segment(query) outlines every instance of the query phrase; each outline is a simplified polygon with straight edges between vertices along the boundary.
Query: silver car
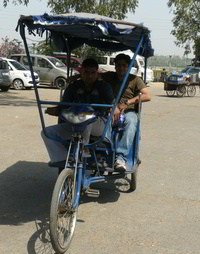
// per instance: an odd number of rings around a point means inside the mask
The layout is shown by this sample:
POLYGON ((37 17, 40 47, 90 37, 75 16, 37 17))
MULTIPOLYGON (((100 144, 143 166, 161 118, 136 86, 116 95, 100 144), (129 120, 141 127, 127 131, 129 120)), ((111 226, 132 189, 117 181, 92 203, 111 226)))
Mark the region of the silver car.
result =
POLYGON ((9 73, 9 68, 7 62, 1 58, 0 59, 0 87, 1 91, 6 91, 4 92, 8 91, 11 85, 11 81, 9 73))
MULTIPOLYGON (((60 88, 61 87, 66 86, 67 73, 67 69, 65 64, 63 62, 56 58, 51 56, 41 55, 34 55, 32 54, 30 55, 33 66, 34 71, 38 73, 40 80, 40 84, 42 84, 60 88)), ((14 54, 9 57, 16 60, 28 67, 28 59, 26 55, 27 54, 14 54)), ((76 71, 73 71, 72 75, 76 74, 76 71)))

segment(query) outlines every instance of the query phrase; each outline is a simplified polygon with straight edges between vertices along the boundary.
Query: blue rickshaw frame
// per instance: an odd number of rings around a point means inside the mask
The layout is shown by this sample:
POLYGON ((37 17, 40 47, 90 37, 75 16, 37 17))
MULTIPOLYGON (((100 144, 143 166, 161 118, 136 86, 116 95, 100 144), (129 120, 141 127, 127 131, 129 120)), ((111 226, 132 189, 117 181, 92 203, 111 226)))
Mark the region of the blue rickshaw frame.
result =
MULTIPOLYGON (((42 105, 60 105, 71 106, 78 105, 102 108, 112 108, 107 120, 102 134, 96 142, 86 145, 91 148, 96 146, 96 145, 104 140, 107 131, 111 123, 115 108, 119 102, 122 94, 127 85, 130 72, 138 54, 144 56, 145 62, 144 83, 146 79, 147 58, 153 55, 153 50, 151 46, 150 35, 150 31, 146 27, 125 21, 121 21, 97 15, 85 14, 81 15, 74 13, 64 15, 50 15, 46 14, 39 16, 21 16, 18 22, 17 30, 19 29, 24 45, 27 56, 33 82, 34 89, 39 113, 42 127, 44 133, 47 137, 63 143, 64 141, 48 135, 45 130, 45 122, 42 109, 42 105), (134 54, 129 65, 127 73, 125 75, 116 98, 113 104, 95 104, 58 102, 41 100, 39 94, 37 84, 35 80, 30 54, 27 42, 25 29, 27 28, 30 35, 35 33, 42 35, 46 31, 46 37, 50 37, 59 44, 61 49, 65 48, 69 59, 74 46, 78 47, 85 43, 91 46, 95 46, 106 51, 120 51, 130 49, 134 52, 134 54), (77 27, 80 27, 81 31, 76 31, 77 27), (89 41, 87 32, 91 37, 89 41), (131 38, 135 35, 134 39, 131 38)), ((85 190, 93 183, 101 181, 105 181, 105 176, 100 175, 94 176, 86 176, 83 167, 76 168, 76 186, 75 195, 73 199, 72 206, 74 210, 78 207, 80 201, 81 189, 85 190)), ((139 165, 139 149, 140 131, 141 109, 141 103, 139 103, 138 119, 136 135, 133 143, 132 162, 131 170, 127 170, 126 174, 130 174, 135 177, 136 172, 139 165)), ((69 68, 67 72, 69 76, 69 68)), ((78 143, 78 150, 80 144, 78 143)), ((65 166, 67 168, 67 162, 65 166)))

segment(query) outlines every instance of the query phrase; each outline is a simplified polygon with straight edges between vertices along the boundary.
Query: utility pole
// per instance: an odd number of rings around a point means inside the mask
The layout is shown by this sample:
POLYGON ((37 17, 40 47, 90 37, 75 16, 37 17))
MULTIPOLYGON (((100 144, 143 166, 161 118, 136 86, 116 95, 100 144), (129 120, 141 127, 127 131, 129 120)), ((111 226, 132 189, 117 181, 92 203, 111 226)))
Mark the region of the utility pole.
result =
POLYGON ((169 55, 169 72, 170 74, 172 70, 171 69, 172 65, 171 61, 172 55, 169 55))

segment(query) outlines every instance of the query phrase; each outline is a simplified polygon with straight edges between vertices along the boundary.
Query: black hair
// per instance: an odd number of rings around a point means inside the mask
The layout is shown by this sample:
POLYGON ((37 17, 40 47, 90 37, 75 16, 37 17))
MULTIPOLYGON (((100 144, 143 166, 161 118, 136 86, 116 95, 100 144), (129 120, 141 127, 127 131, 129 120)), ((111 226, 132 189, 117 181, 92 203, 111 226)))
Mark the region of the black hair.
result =
POLYGON ((119 61, 123 60, 129 65, 131 60, 130 56, 123 53, 118 54, 115 58, 114 61, 116 63, 119 61))
POLYGON ((92 67, 93 68, 94 66, 97 70, 99 66, 98 65, 97 61, 95 59, 91 58, 88 58, 86 59, 82 62, 82 66, 83 68, 92 67))

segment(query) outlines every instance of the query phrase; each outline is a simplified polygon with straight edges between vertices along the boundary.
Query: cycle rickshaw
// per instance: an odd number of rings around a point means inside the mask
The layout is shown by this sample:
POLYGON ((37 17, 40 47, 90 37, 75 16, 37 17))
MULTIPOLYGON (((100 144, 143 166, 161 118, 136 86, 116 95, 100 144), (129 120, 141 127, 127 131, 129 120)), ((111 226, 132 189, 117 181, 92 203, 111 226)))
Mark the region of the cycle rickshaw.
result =
POLYGON ((153 50, 151 46, 150 35, 149 29, 143 26, 102 16, 91 14, 73 13, 53 16, 46 14, 39 16, 21 16, 18 22, 18 28, 22 37, 26 51, 32 76, 42 127, 45 134, 45 124, 43 112, 44 105, 69 105, 69 109, 64 115, 65 120, 70 121, 74 127, 74 135, 67 144, 68 153, 65 164, 56 182, 52 197, 50 216, 50 234, 53 247, 56 253, 64 253, 68 248, 74 232, 76 221, 77 211, 82 193, 88 193, 98 196, 98 191, 90 188, 91 185, 98 182, 104 182, 110 179, 122 177, 127 178, 130 184, 130 191, 134 191, 136 187, 136 180, 137 170, 140 163, 139 156, 140 126, 141 102, 139 101, 137 130, 130 153, 128 164, 128 170, 123 174, 114 172, 113 167, 117 138, 121 130, 119 126, 112 132, 112 141, 105 144, 104 140, 106 131, 111 123, 114 110, 126 86, 128 77, 137 55, 138 54, 145 57, 145 63, 147 66, 147 58, 153 55, 153 50), (33 70, 25 33, 25 27, 31 35, 31 33, 45 34, 51 38, 61 51, 66 51, 70 60, 70 54, 72 50, 85 44, 95 47, 104 51, 115 52, 130 49, 134 52, 128 71, 125 76, 122 83, 118 94, 113 104, 83 104, 49 101, 41 100, 38 91, 37 85, 34 79, 33 70), (90 161, 82 157, 83 146, 82 139, 80 134, 84 125, 92 121, 97 117, 96 112, 98 108, 112 109, 107 119, 103 133, 99 138, 90 142, 87 146, 92 152, 92 157, 90 161), (73 109, 78 107, 89 107, 85 113, 73 109))
POLYGON ((173 74, 166 78, 166 79, 164 83, 164 89, 166 92, 167 96, 172 97, 174 96, 181 97, 185 96, 187 94, 188 97, 194 97, 196 94, 196 86, 195 84, 193 75, 192 75, 189 77, 183 77, 183 75, 173 74))

